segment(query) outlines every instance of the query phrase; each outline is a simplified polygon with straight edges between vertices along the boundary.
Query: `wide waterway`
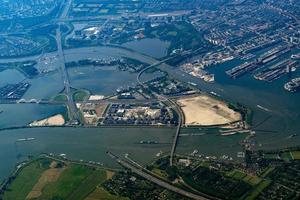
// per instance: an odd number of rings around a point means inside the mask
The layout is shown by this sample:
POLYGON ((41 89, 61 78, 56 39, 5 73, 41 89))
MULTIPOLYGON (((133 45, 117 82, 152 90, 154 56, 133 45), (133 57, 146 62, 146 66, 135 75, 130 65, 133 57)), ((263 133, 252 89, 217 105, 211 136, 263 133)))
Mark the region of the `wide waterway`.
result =
POLYGON ((144 164, 150 162, 160 151, 167 152, 171 147, 171 143, 174 130, 169 128, 146 128, 97 128, 99 129, 91 128, 28 128, 26 129, 19 129, 0 131, 0 158, 1 162, 0 169, 0 180, 9 174, 13 169, 16 163, 23 160, 29 155, 37 155, 43 152, 59 154, 63 153, 67 155, 67 157, 78 160, 82 159, 87 161, 91 160, 103 163, 105 166, 112 167, 119 167, 116 163, 106 155, 106 151, 110 150, 123 156, 126 152, 136 160, 144 164), (158 141, 160 144, 147 145, 139 144, 141 140, 146 141, 158 141), (21 138, 36 138, 32 141, 22 142, 15 142, 21 138))
POLYGON ((168 51, 169 43, 167 42, 162 41, 158 39, 151 39, 147 38, 145 39, 128 42, 122 45, 122 46, 144 54, 149 55, 155 58, 161 58, 167 55, 168 51), (152 50, 155 49, 155 51, 152 50))
POLYGON ((283 78, 272 83, 268 83, 255 80, 249 75, 236 80, 229 79, 225 72, 226 70, 238 64, 235 60, 212 68, 211 70, 216 76, 216 83, 206 83, 199 79, 183 73, 177 69, 164 65, 162 67, 175 77, 183 81, 196 83, 198 88, 208 92, 213 91, 222 96, 222 98, 232 102, 238 102, 252 109, 254 114, 253 119, 253 128, 256 132, 257 148, 270 149, 285 148, 283 147, 300 145, 300 136, 299 132, 300 126, 300 93, 293 94, 288 92, 283 89, 283 84, 289 79, 283 78), (295 137, 288 137, 294 134, 299 134, 295 137))
POLYGON ((62 105, 51 105, 29 104, 0 104, 0 112, 1 110, 0 119, 0 129, 3 129, 13 127, 23 127, 36 120, 43 119, 48 117, 59 113, 62 114, 66 113, 66 107, 62 105))
MULTIPOLYGON (((113 163, 105 156, 105 151, 111 148, 118 153, 122 154, 126 152, 132 153, 132 157, 143 163, 148 162, 161 150, 166 151, 170 150, 170 144, 158 146, 143 146, 133 145, 134 143, 147 138, 171 142, 175 130, 169 129, 130 129, 89 129, 45 128, 43 129, 19 129, 0 132, 0 152, 1 167, 0 172, 2 177, 12 170, 12 168, 20 156, 17 155, 37 154, 43 152, 48 152, 67 153, 70 157, 88 160, 95 160, 106 162, 111 167, 113 163), (24 137, 37 137, 35 141, 26 143, 18 144, 16 149, 15 140, 24 137)), ((287 92, 282 88, 287 79, 285 78, 276 81, 270 84, 255 80, 251 76, 246 76, 237 80, 231 80, 225 74, 225 70, 239 64, 237 61, 233 61, 211 68, 211 71, 216 74, 216 83, 212 84, 206 83, 196 78, 187 75, 175 68, 163 64, 161 68, 166 70, 175 77, 186 82, 190 81, 196 83, 199 88, 208 92, 213 91, 221 95, 224 99, 235 102, 239 102, 249 107, 254 111, 253 126, 257 133, 256 138, 258 148, 271 149, 297 145, 300 145, 300 135, 295 137, 289 138, 290 135, 299 133, 300 125, 300 94, 292 94, 287 92), (258 105, 265 107, 268 111, 259 108, 258 105)), ((210 135, 187 137, 180 138, 178 149, 178 153, 189 153, 196 149, 203 153, 211 155, 219 155, 226 154, 234 157, 237 151, 242 150, 238 144, 246 135, 241 134, 228 137, 223 137, 216 135, 210 135)), ((153 63, 157 61, 150 57, 131 51, 124 49, 108 47, 90 47, 86 48, 70 49, 65 51, 67 61, 71 61, 88 58, 97 58, 105 56, 130 57, 149 63, 153 63)), ((80 80, 80 74, 71 74, 71 83, 79 87, 82 84, 86 83, 85 87, 90 88, 94 88, 95 92, 102 92, 106 94, 108 91, 98 88, 105 87, 102 83, 111 83, 117 77, 123 81, 128 80, 128 84, 135 82, 135 78, 134 74, 115 71, 109 72, 110 76, 102 77, 105 73, 99 72, 99 76, 94 79, 101 79, 97 82, 89 82, 85 80, 80 80), (100 82, 103 77, 104 82, 100 82)), ((56 87, 51 85, 55 80, 61 86, 61 77, 57 76, 52 79, 46 78, 37 84, 33 84, 32 88, 38 88, 27 97, 47 97, 56 92, 56 87), (42 90, 43 86, 53 88, 53 90, 42 90), (49 91, 52 91, 48 94, 42 94, 49 91)), ((23 123, 24 119, 14 115, 15 119, 23 123)), ((2 73, 16 73, 11 71, 0 72, 0 76, 5 77, 2 73)), ((0 62, 11 61, 15 61, 20 59, 13 59, 9 60, 0 60, 0 62)), ((119 84, 118 80, 115 85, 108 86, 114 88, 119 84)), ((29 58, 22 58, 23 61, 29 58)), ((90 73, 88 70, 83 73, 90 73)), ((19 79, 23 78, 18 74, 19 79)))
MULTIPOLYGON (((0 169, 0 180, 9 174, 13 169, 16 163, 25 160, 28 155, 38 155, 42 152, 60 154, 66 154, 68 158, 79 160, 93 161, 102 162, 105 166, 115 168, 119 166, 105 154, 109 150, 120 155, 128 153, 130 157, 142 164, 150 163, 155 158, 158 153, 169 153, 176 129, 170 128, 26 128, 24 129, 19 129, 0 131, 0 158, 1 162, 0 169), (32 141, 22 142, 15 142, 22 138, 36 138, 32 141), (140 141, 156 141, 160 144, 140 144, 140 141)), ((220 156, 224 154, 232 156, 236 156, 236 152, 241 149, 237 142, 243 137, 239 136, 227 137, 222 137, 214 135, 204 135, 198 137, 184 138, 178 148, 178 153, 191 153, 195 149, 204 154, 220 156), (196 138, 199 140, 201 145, 198 144, 196 138)))

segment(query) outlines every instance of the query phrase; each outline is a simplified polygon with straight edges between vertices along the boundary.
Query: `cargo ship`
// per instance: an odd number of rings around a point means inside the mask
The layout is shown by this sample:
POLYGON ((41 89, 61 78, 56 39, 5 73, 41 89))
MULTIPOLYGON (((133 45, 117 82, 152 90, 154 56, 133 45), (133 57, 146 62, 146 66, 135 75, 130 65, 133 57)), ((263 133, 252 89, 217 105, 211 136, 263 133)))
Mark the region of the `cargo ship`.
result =
POLYGON ((141 141, 138 143, 143 144, 159 144, 159 142, 157 141, 141 141))
POLYGON ((24 138, 20 139, 17 139, 16 142, 23 142, 35 140, 35 138, 24 138))
POLYGON ((290 92, 294 93, 298 91, 300 87, 300 77, 293 79, 285 84, 284 87, 284 89, 290 92))

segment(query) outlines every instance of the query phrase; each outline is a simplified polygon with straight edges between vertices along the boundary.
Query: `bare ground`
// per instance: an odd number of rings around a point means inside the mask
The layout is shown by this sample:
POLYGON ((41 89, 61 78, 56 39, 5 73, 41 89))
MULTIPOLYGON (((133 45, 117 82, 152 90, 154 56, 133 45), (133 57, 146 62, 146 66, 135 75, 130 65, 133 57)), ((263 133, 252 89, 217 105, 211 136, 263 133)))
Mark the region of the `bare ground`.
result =
POLYGON ((201 125, 205 126, 214 125, 221 125, 230 123, 235 122, 241 120, 241 116, 240 113, 236 112, 229 108, 225 102, 215 99, 207 95, 197 95, 199 96, 186 97, 176 100, 181 107, 184 113, 185 117, 185 125, 201 125))

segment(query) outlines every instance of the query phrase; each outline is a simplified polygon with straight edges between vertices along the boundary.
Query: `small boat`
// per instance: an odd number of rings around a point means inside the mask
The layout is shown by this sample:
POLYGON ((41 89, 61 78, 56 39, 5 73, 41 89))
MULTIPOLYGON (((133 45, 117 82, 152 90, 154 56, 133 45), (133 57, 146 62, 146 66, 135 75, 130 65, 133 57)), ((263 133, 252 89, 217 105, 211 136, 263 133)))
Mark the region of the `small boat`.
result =
POLYGON ((209 93, 215 96, 220 97, 220 95, 215 92, 212 91, 209 93))
POLYGON ((297 134, 293 134, 288 137, 289 139, 297 136, 297 134))
POLYGON ((189 82, 187 83, 193 86, 197 86, 197 84, 193 82, 189 82))
POLYGON ((291 55, 291 58, 294 59, 300 59, 300 54, 295 54, 291 55))
POLYGON ((260 105, 257 105, 258 108, 267 112, 271 112, 270 111, 269 109, 264 107, 260 105))

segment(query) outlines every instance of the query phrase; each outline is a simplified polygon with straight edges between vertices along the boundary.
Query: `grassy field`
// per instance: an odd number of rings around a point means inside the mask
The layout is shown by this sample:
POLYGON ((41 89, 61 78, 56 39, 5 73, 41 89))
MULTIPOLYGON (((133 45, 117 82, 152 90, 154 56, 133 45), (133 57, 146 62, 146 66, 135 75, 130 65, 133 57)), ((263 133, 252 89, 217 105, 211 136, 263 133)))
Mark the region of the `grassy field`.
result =
POLYGON ((161 177, 166 178, 168 175, 166 172, 157 168, 155 168, 152 170, 153 172, 154 173, 161 177))
MULTIPOLYGON (((96 199, 112 200, 117 199, 125 200, 127 198, 121 198, 110 194, 99 186, 104 182, 112 177, 114 174, 113 172, 100 169, 93 169, 81 165, 67 164, 61 169, 63 169, 61 173, 55 181, 47 181, 43 187, 40 187, 39 194, 33 199, 38 200, 51 200, 56 199, 73 200, 96 199)), ((34 161, 22 169, 20 173, 10 186, 8 190, 5 192, 3 200, 25 200, 30 192, 32 194, 37 183, 44 179, 43 173, 48 172, 50 164, 51 166, 52 160, 40 159, 35 161, 34 161)))
POLYGON ((285 152, 280 155, 281 157, 284 161, 288 161, 293 160, 293 159, 290 152, 285 152))
POLYGON ((245 173, 241 171, 235 170, 233 170, 233 171, 227 174, 227 176, 231 177, 238 180, 242 180, 247 183, 253 186, 257 185, 258 184, 262 181, 262 179, 256 176, 252 176, 245 173))
POLYGON ((68 198, 68 199, 73 200, 80 199, 84 199, 87 195, 91 193, 95 190, 96 186, 102 183, 106 180, 106 172, 102 170, 101 171, 97 170, 92 172, 80 183, 80 184, 72 193, 68 198))
POLYGON ((247 176, 246 174, 240 171, 234 170, 232 174, 229 175, 232 177, 232 178, 240 180, 247 176))
POLYGON ((264 189, 270 185, 271 181, 267 180, 263 180, 265 181, 261 181, 259 185, 256 187, 255 188, 248 196, 247 194, 246 200, 254 200, 264 189))
POLYGON ((265 154, 263 155, 265 159, 278 159, 278 154, 265 154))
POLYGON ((101 183, 102 181, 106 180, 106 175, 105 171, 97 171, 87 168, 83 166, 75 165, 70 165, 61 175, 57 182, 51 183, 44 188, 43 193, 40 199, 50 199, 53 197, 64 199, 84 199, 89 193, 93 191, 97 184, 101 183))
POLYGON ((88 95, 88 93, 86 91, 80 90, 78 91, 77 91, 73 93, 73 97, 75 101, 82 101, 86 99, 88 95))
POLYGON ((274 167, 269 167, 265 170, 264 171, 260 176, 261 177, 265 178, 266 177, 276 168, 274 167))
POLYGON ((300 151, 294 151, 290 152, 293 159, 296 160, 300 160, 300 151))
POLYGON ((167 35, 172 36, 177 36, 177 32, 175 31, 171 31, 167 33, 167 35))
POLYGON ((101 187, 97 187, 85 200, 130 200, 127 198, 117 196, 113 195, 112 195, 102 188, 101 187))
MULTIPOLYGON (((280 153, 280 158, 283 160, 288 162, 292 160, 299 160, 300 158, 300 151, 285 151, 287 152, 280 153)), ((264 158, 269 159, 279 159, 278 154, 273 154, 267 153, 269 154, 264 154, 264 158)))
POLYGON ((262 180, 262 179, 256 176, 253 176, 247 175, 243 180, 251 185, 254 185, 252 186, 259 184, 262 180))
POLYGON ((59 94, 54 97, 53 98, 54 101, 64 102, 67 101, 67 96, 64 94, 59 94))
POLYGON ((40 177, 43 172, 49 168, 50 161, 45 159, 40 159, 29 164, 22 169, 20 173, 10 186, 9 186, 8 190, 4 193, 3 200, 24 200, 33 187, 40 177))

